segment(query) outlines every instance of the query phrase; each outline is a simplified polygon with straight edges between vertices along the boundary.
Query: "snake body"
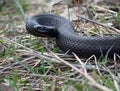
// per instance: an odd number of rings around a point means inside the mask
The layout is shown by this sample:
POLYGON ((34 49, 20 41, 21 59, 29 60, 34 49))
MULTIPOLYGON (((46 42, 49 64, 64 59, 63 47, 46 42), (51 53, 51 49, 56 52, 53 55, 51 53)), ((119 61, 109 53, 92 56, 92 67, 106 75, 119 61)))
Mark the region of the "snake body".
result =
POLYGON ((72 52, 76 53, 79 57, 86 58, 92 56, 90 55, 95 55, 96 57, 105 56, 112 57, 116 52, 116 54, 120 54, 120 35, 118 34, 111 36, 106 36, 102 37, 98 36, 81 36, 78 34, 74 32, 74 28, 72 23, 67 19, 61 16, 59 16, 51 14, 42 14, 40 15, 36 15, 29 18, 28 19, 26 23, 26 28, 29 33, 36 36, 50 37, 54 37, 56 38, 56 42, 59 48, 65 52, 69 51, 72 52))

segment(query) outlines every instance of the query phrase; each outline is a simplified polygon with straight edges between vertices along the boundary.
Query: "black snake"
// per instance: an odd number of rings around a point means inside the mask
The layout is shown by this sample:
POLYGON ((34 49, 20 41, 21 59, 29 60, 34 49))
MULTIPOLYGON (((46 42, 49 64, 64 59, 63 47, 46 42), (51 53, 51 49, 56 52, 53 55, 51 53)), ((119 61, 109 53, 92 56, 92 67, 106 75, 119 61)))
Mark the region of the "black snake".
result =
POLYGON ((68 51, 76 53, 79 57, 86 58, 92 56, 90 55, 95 55, 97 57, 103 56, 107 55, 108 57, 112 57, 115 53, 120 54, 120 35, 118 34, 111 36, 106 36, 102 37, 98 36, 81 36, 78 34, 74 32, 74 28, 72 23, 67 19, 61 16, 59 16, 51 14, 42 14, 40 15, 36 15, 29 18, 28 19, 26 23, 26 28, 29 33, 36 36, 45 37, 54 37, 56 38, 56 42, 59 48, 65 52, 68 51))

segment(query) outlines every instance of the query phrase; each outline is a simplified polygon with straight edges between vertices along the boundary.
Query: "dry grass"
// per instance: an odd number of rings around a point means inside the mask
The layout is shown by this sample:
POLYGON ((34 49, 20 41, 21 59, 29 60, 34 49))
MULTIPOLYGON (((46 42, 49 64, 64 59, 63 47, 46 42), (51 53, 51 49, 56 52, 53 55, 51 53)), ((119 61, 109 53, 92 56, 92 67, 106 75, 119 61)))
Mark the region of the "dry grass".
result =
MULTIPOLYGON (((50 12, 60 14, 65 14, 66 11, 63 11, 63 7, 67 9, 64 10, 68 10, 68 7, 65 5, 55 5, 49 9, 49 4, 47 4, 31 1, 31 3, 22 3, 18 4, 16 3, 4 6, 1 12, 0 17, 0 50, 0 78, 1 86, 5 86, 9 85, 10 87, 15 89, 15 91, 119 91, 120 76, 119 72, 120 64, 119 60, 120 56, 116 54, 114 60, 106 58, 98 59, 93 55, 89 58, 85 59, 78 58, 76 54, 70 55, 66 53, 61 52, 57 47, 53 40, 45 38, 38 38, 26 33, 25 24, 24 20, 25 18, 38 13, 50 12), (24 12, 24 8, 27 8, 30 7, 24 12), (20 5, 25 6, 23 9, 20 5), (15 8, 14 5, 18 5, 15 8), (22 12, 22 14, 19 13, 22 12)), ((117 12, 109 9, 107 5, 102 4, 101 6, 96 4, 94 7, 91 3, 91 8, 86 7, 89 12, 89 10, 95 14, 94 16, 89 13, 84 11, 85 7, 81 5, 80 8, 81 9, 79 13, 77 11, 77 15, 82 16, 89 16, 92 20, 87 18, 84 19, 80 19, 79 18, 80 22, 73 21, 75 24, 75 28, 80 34, 90 36, 94 35, 101 36, 105 34, 110 34, 117 33, 114 30, 120 31, 118 27, 111 26, 117 16, 117 12), (104 25, 109 23, 109 27, 104 25), (89 22, 84 21, 87 19, 89 22), (102 22, 99 25, 98 22, 102 22), (86 29, 88 31, 82 31, 86 29)), ((72 8, 70 8, 68 12, 71 16, 63 15, 70 18, 71 20, 75 17, 71 15, 72 8)), ((120 21, 117 17, 118 21, 116 22, 120 21)), ((18 0, 13 0, 16 1, 18 0)), ((74 9, 77 10, 79 9, 74 9)))

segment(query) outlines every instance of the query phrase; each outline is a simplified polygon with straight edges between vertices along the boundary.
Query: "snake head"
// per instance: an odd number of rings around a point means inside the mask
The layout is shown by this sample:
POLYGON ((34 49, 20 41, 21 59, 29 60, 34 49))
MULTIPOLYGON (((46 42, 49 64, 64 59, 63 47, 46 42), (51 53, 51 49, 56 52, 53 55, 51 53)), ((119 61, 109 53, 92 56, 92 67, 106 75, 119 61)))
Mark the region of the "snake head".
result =
POLYGON ((40 33, 38 34, 42 37, 55 37, 57 34, 57 28, 56 30, 55 26, 42 25, 38 24, 39 25, 34 25, 33 27, 37 33, 40 33))

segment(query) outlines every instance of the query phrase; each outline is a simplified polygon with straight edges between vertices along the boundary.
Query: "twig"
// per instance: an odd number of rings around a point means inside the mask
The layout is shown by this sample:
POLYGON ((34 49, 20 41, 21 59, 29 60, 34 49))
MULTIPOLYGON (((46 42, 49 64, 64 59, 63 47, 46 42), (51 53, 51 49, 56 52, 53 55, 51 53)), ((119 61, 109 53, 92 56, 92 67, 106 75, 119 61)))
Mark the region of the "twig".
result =
POLYGON ((58 56, 52 52, 51 52, 53 55, 55 57, 60 61, 69 66, 75 70, 88 79, 91 85, 93 85, 98 88, 104 91, 112 91, 112 90, 96 82, 92 77, 87 74, 85 74, 85 73, 81 71, 77 68, 71 64, 69 62, 65 61, 58 56))
POLYGON ((103 27, 111 29, 116 32, 119 33, 120 33, 120 30, 115 28, 108 25, 102 24, 98 22, 88 19, 79 15, 76 16, 87 21, 94 23, 103 27))
MULTIPOLYGON (((111 89, 108 88, 99 84, 90 76, 89 75, 84 73, 84 72, 80 71, 79 69, 74 66, 66 61, 65 61, 58 56, 52 52, 50 51, 52 55, 54 56, 55 59, 57 59, 58 61, 60 61, 63 63, 69 66, 81 74, 88 79, 91 85, 93 85, 96 86, 98 88, 104 91, 113 91, 111 89)), ((47 58, 39 54, 38 52, 35 52, 32 49, 29 48, 26 48, 26 47, 18 43, 15 42, 4 37, 3 37, 0 36, 0 38, 5 39, 6 41, 11 42, 18 45, 18 46, 20 46, 32 52, 31 52, 36 54, 38 53, 40 56, 38 57, 45 58, 46 59, 47 58)), ((3 70, 2 71, 0 71, 0 74, 3 70)), ((51 60, 51 59, 50 59, 51 60)), ((5 69, 4 70, 5 70, 5 69)))
POLYGON ((95 63, 96 67, 95 67, 99 74, 100 75, 102 75, 99 68, 97 63, 97 59, 95 55, 93 55, 87 59, 85 63, 85 66, 89 60, 93 58, 95 61, 95 63))
POLYGON ((83 81, 81 79, 73 78, 66 77, 64 76, 59 76, 47 75, 35 74, 27 74, 27 76, 34 76, 43 77, 52 78, 61 79, 74 81, 83 81))
MULTIPOLYGON (((42 81, 43 76, 42 78, 40 78, 36 81, 33 83, 32 82, 32 87, 34 87, 41 79, 42 81)), ((50 67, 44 75, 46 76, 52 67, 50 67)))
POLYGON ((107 70, 105 71, 109 71, 108 72, 111 76, 113 80, 115 88, 116 88, 116 91, 120 91, 119 86, 117 82, 116 77, 108 68, 104 68, 107 70))
POLYGON ((94 5, 96 9, 97 8, 100 10, 106 11, 114 14, 117 15, 117 13, 111 10, 98 6, 99 5, 94 5))
POLYGON ((43 53, 43 55, 38 52, 24 46, 20 44, 9 39, 1 36, 0 37, 1 38, 7 41, 8 42, 14 43, 15 44, 29 51, 28 52, 28 53, 35 56, 39 58, 43 58, 44 59, 52 61, 50 62, 62 63, 59 61, 55 58, 54 59, 52 55, 50 59, 50 56, 46 54, 45 56, 43 53))
MULTIPOLYGON (((65 64, 66 65, 70 66, 72 68, 78 72, 89 80, 90 84, 95 86, 100 89, 104 91, 112 91, 112 90, 98 83, 89 75, 81 71, 73 65, 66 61, 65 61, 58 56, 50 50, 45 46, 48 51, 58 60, 65 64)), ((80 60, 79 59, 79 61, 80 61, 80 60)), ((86 72, 86 71, 85 70, 85 72, 86 72)))
MULTIPOLYGON (((25 53, 26 51, 27 50, 27 53, 35 56, 41 59, 42 58, 48 60, 49 60, 54 63, 62 64, 62 62, 58 60, 51 55, 50 57, 50 55, 45 53, 45 55, 43 55, 38 52, 24 46, 18 43, 11 40, 7 38, 3 37, 0 36, 0 38, 1 38, 7 41, 8 42, 14 43, 15 44, 25 49, 26 49, 26 50, 24 50, 25 53)), ((76 67, 80 67, 78 68, 83 67, 77 64, 72 64, 76 67)), ((90 69, 95 68, 96 70, 96 68, 92 66, 90 67, 90 66, 85 68, 90 69)), ((104 71, 106 70, 101 70, 104 71)), ((89 58, 88 60, 90 60, 89 58)))
POLYGON ((85 74, 87 74, 87 71, 84 64, 80 59, 75 53, 72 53, 79 62, 84 70, 85 74))
MULTIPOLYGON (((9 69, 14 66, 20 63, 18 62, 16 62, 11 65, 6 67, 1 70, 0 69, 0 74, 2 74, 2 72, 8 69, 9 69)), ((25 62, 29 60, 34 58, 36 56, 31 56, 33 57, 30 57, 26 59, 25 59, 22 61, 20 62, 25 62)))
MULTIPOLYGON (((41 61, 41 58, 40 60, 36 62, 36 64, 32 67, 32 71, 41 61)), ((25 77, 28 73, 29 75, 30 71, 28 72, 23 76, 25 77)))

